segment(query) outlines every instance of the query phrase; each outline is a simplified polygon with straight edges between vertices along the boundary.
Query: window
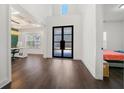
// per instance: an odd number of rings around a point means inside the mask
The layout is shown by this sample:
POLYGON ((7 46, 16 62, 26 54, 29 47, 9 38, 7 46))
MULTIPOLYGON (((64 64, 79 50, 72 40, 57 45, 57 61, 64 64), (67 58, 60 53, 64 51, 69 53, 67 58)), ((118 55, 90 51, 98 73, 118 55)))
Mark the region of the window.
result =
POLYGON ((106 41, 107 37, 107 33, 105 32, 103 32, 103 40, 106 41))
POLYGON ((60 8, 61 14, 62 15, 66 15, 68 12, 68 5, 66 4, 62 4, 60 8))
POLYGON ((107 32, 103 32, 103 49, 106 49, 107 47, 107 32))
POLYGON ((29 48, 37 48, 35 49, 40 48, 40 33, 27 33, 26 36, 26 47, 29 48))

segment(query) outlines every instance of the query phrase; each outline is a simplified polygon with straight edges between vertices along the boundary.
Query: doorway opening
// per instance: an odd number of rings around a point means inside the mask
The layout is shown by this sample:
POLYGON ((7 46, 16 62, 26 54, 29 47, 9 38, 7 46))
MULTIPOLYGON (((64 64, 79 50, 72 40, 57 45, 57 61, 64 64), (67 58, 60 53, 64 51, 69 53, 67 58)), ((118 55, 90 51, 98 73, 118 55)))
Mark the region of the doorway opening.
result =
POLYGON ((53 48, 52 51, 53 49, 52 54, 53 57, 62 58, 73 58, 73 25, 69 25, 71 26, 57 26, 53 27, 53 48))

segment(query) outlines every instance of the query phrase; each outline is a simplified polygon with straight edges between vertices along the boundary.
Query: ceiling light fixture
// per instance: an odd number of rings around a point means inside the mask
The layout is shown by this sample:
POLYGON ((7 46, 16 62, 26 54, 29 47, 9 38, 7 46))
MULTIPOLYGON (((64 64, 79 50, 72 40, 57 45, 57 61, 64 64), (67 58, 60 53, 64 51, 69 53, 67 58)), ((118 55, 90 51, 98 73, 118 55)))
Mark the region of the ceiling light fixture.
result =
POLYGON ((122 4, 118 7, 121 9, 124 9, 124 4, 122 4))

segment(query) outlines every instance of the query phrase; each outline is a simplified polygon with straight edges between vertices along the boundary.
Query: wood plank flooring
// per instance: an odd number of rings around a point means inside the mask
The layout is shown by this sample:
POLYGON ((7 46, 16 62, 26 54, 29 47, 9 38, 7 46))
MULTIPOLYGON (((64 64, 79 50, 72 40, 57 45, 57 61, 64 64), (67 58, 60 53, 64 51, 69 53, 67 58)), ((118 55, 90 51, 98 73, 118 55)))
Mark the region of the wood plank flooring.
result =
POLYGON ((12 65, 12 82, 3 88, 6 89, 99 89, 120 88, 120 89, 123 88, 123 69, 120 69, 110 68, 110 79, 106 78, 102 81, 103 80, 95 80, 92 76, 88 71, 81 61, 76 61, 69 59, 55 59, 57 58, 51 59, 45 59, 40 55, 30 55, 26 58, 22 59, 17 59, 12 65))

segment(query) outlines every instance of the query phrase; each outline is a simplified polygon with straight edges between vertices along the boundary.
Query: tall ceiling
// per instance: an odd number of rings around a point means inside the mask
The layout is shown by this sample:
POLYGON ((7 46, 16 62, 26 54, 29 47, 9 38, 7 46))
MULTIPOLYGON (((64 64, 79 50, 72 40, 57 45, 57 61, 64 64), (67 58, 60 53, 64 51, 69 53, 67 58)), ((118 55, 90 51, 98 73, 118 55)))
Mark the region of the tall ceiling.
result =
POLYGON ((27 11, 29 12, 27 13, 30 13, 36 20, 36 21, 42 25, 43 25, 47 22, 46 21, 47 16, 51 16, 52 14, 52 4, 21 4, 20 6, 23 8, 27 11))
MULTIPOLYGON (((56 8, 59 9, 60 5, 48 4, 22 4, 20 5, 12 5, 10 6, 14 8, 12 9, 11 10, 11 20, 15 20, 13 21, 12 22, 12 26, 16 28, 24 28, 37 27, 41 25, 41 26, 45 24, 45 19, 46 21, 47 16, 55 16, 58 10, 56 10, 56 8)), ((117 20, 122 21, 120 20, 124 21, 124 9, 120 9, 119 6, 121 5, 117 4, 103 4, 105 5, 101 5, 103 6, 103 10, 104 20, 115 20, 115 21, 117 20)), ((70 12, 68 13, 73 14, 80 14, 80 12, 81 11, 78 11, 82 9, 78 8, 79 5, 69 5, 70 12)))
POLYGON ((25 28, 39 27, 41 26, 33 19, 33 18, 30 14, 21 7, 18 5, 12 5, 10 6, 11 14, 11 24, 12 28, 20 29, 25 28))

